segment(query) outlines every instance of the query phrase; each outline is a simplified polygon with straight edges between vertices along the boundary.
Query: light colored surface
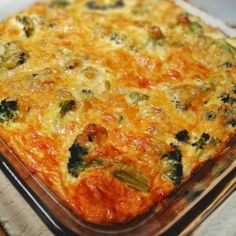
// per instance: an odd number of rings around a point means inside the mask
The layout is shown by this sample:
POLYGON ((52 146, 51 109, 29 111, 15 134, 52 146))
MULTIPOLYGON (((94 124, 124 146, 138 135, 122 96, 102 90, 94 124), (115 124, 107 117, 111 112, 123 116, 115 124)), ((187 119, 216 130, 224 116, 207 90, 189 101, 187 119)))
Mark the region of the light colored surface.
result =
MULTIPOLYGON (((53 236, 47 228, 36 214, 6 178, 0 170, 0 220, 3 224, 9 235, 27 235, 25 236, 32 235, 53 236)), ((236 236, 236 214, 235 216, 236 209, 236 193, 234 193, 195 231, 194 236, 220 236, 224 235, 231 236, 236 236)), ((0 0, 0 19, 2 19, 8 15, 11 15, 18 11, 23 9, 36 0, 0 0)), ((230 1, 214 0, 205 1, 203 0, 193 0, 194 2, 207 3, 211 4, 218 13, 213 13, 217 16, 220 14, 229 17, 231 11, 234 17, 236 7, 232 8, 231 4, 236 4, 235 0, 230 1), (217 10, 215 2, 221 3, 222 5, 217 5, 217 10), (230 2, 227 6, 226 2, 230 2)))
POLYGON ((16 190, 1 171, 0 172, 0 221, 4 228, 7 233, 11 236, 21 236, 23 235, 28 236, 32 235, 33 236, 51 236, 53 235, 27 203, 16 190))
POLYGON ((215 211, 207 220, 202 223, 198 229, 194 232, 193 236, 235 236, 236 234, 236 192, 234 192, 219 208, 215 210, 215 211))
POLYGON ((236 8, 236 1, 234 0, 194 0, 190 0, 188 1, 194 4, 194 5, 200 7, 201 9, 205 9, 209 12, 208 13, 230 24, 235 25, 236 25, 236 16, 235 12, 236 8))
POLYGON ((0 0, 0 20, 1 20, 10 15, 12 15, 19 11, 23 10, 25 8, 31 4, 37 1, 35 0, 0 0))

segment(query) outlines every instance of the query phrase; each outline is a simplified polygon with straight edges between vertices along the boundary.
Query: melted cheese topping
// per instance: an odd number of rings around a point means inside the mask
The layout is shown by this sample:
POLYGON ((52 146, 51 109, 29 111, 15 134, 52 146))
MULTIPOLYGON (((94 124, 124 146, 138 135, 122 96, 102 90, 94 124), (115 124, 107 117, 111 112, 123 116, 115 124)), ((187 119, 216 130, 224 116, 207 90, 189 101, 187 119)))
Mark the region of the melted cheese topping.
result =
POLYGON ((169 0, 146 0, 112 1, 58 0, 49 4, 38 3, 16 16, 6 19, 0 26, 0 99, 0 135, 31 171, 40 177, 74 212, 87 221, 98 224, 108 224, 128 221, 145 212, 169 194, 182 182, 187 180, 195 170, 207 160, 215 157, 224 149, 229 138, 235 134, 236 70, 236 51, 234 39, 227 39, 225 35, 207 26, 197 18, 186 13, 169 0), (17 101, 17 119, 1 120, 4 108, 4 101, 17 101))

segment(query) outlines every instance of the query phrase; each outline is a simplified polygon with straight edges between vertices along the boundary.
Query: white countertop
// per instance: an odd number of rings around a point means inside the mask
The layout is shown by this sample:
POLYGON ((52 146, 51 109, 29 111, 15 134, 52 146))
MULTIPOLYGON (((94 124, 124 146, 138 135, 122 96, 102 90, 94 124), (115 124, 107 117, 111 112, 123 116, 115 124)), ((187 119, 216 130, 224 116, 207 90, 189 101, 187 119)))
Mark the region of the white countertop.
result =
POLYGON ((51 236, 53 235, 46 226, 41 220, 20 194, 9 181, 0 169, 0 187, 1 185, 0 192, 0 221, 4 228, 7 233, 11 236, 23 236, 21 235, 30 236, 51 236))

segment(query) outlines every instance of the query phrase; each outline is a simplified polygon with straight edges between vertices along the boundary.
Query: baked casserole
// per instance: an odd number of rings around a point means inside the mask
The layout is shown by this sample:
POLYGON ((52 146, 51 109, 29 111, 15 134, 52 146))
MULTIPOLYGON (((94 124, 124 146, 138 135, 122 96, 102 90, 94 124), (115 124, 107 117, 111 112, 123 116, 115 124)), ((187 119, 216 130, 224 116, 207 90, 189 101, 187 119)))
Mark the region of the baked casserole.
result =
POLYGON ((194 173, 209 160, 217 157, 226 147, 229 140, 235 135, 236 115, 236 40, 228 37, 219 31, 208 26, 198 18, 191 15, 169 0, 55 0, 48 3, 37 3, 15 16, 8 18, 0 24, 0 137, 14 152, 31 172, 36 175, 76 214, 85 221, 102 225, 127 222, 145 213, 168 196, 180 185, 191 177, 194 173))

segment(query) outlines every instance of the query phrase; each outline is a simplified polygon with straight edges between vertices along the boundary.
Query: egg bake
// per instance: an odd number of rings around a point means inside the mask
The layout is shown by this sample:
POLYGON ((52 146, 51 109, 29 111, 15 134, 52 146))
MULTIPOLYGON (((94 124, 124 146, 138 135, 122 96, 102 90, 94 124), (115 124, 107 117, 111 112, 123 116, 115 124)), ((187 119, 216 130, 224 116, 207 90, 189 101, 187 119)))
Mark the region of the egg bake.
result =
POLYGON ((20 13, 3 21, 0 26, 0 136, 31 172, 37 176, 76 214, 83 220, 97 224, 110 224, 126 222, 145 213, 168 196, 180 185, 192 176, 207 160, 215 158, 224 150, 229 140, 235 135, 236 117, 236 40, 228 37, 219 31, 210 27, 169 0, 56 0, 49 3, 37 3, 20 13))

